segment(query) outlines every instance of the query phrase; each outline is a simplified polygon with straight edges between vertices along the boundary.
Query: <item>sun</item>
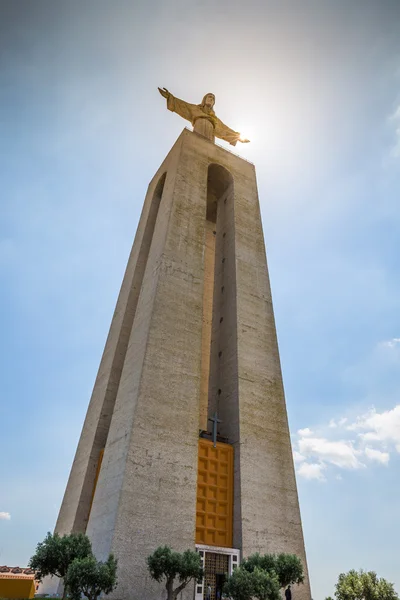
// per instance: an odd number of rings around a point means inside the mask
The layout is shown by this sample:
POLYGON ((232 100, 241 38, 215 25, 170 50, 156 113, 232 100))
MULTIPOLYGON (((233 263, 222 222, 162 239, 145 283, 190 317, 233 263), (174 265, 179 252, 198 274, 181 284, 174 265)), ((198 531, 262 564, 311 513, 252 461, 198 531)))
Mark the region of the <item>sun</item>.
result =
POLYGON ((242 127, 237 128, 240 133, 240 135, 239 140, 242 141, 249 140, 249 138, 252 142, 254 139, 252 128, 244 123, 243 122, 242 127))

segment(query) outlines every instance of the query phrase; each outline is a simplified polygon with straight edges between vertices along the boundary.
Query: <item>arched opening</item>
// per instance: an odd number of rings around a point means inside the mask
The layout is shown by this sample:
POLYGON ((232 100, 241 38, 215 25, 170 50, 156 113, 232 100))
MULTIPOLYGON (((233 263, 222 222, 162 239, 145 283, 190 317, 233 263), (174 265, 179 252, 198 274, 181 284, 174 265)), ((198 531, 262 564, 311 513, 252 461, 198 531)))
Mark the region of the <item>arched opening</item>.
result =
MULTIPOLYGON (((223 295, 226 254, 229 241, 226 234, 227 224, 227 210, 233 210, 233 178, 229 171, 220 165, 212 163, 208 166, 207 189, 207 200, 205 234, 204 278, 203 305, 202 352, 200 403, 200 430, 207 431, 210 414, 217 400, 213 397, 215 393, 215 367, 212 355, 212 348, 217 347, 217 354, 221 352, 220 336, 225 316, 221 312, 221 299, 223 295), (230 201, 227 206, 228 197, 230 201)), ((221 386, 217 385, 217 389, 221 386)))

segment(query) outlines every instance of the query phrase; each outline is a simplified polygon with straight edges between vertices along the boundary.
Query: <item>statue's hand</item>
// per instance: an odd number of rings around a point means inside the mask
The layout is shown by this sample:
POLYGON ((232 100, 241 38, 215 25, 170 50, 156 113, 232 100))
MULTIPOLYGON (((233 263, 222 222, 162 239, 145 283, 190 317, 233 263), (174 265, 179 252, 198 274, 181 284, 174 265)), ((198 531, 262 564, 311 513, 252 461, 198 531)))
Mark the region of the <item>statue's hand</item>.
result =
POLYGON ((160 93, 164 98, 168 99, 170 93, 166 88, 162 88, 162 89, 158 87, 158 89, 160 93))

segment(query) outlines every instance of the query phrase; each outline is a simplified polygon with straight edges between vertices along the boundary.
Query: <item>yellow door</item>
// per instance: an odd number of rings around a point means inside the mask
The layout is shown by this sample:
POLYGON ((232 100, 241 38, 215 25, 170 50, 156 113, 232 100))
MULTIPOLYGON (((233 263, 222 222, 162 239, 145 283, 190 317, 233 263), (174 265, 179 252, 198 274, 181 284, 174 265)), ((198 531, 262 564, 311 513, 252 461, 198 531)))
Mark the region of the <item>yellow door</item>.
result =
POLYGON ((217 442, 215 449, 212 441, 200 438, 199 445, 196 523, 196 543, 213 546, 232 547, 233 513, 233 446, 217 442))

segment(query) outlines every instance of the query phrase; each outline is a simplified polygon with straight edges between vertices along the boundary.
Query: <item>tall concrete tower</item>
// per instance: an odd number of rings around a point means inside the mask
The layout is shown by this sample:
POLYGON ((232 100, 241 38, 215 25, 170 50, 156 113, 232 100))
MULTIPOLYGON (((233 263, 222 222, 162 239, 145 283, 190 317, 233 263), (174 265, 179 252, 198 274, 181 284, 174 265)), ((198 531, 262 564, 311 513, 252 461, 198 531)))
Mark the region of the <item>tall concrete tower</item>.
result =
MULTIPOLYGON (((169 545, 177 551, 197 548, 205 565, 205 579, 186 589, 181 599, 203 600, 209 583, 214 600, 227 575, 238 565, 242 557, 252 553, 288 552, 297 554, 307 568, 266 259, 254 166, 195 132, 184 130, 150 183, 80 439, 56 527, 57 533, 87 532, 97 557, 105 560, 111 550, 119 559, 119 584, 112 597, 124 600, 159 600, 163 588, 149 579, 144 559, 160 545, 169 545)), ((294 591, 294 600, 311 600, 308 580, 294 591)))

